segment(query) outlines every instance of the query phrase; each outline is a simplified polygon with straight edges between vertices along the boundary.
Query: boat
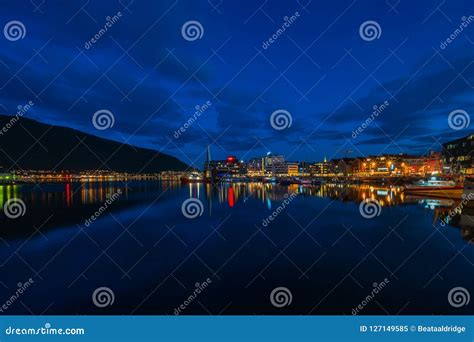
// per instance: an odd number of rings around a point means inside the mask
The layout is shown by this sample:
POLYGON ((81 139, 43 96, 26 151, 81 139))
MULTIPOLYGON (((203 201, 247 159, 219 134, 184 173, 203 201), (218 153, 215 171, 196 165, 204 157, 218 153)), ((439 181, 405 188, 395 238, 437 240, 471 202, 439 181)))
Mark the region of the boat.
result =
POLYGON ((471 175, 467 176, 466 176, 464 180, 464 190, 463 194, 464 198, 468 200, 468 201, 473 200, 474 200, 474 177, 471 175))
POLYGON ((193 173, 186 174, 180 177, 180 181, 184 184, 191 183, 195 183, 202 182, 203 180, 202 175, 196 172, 191 172, 193 173))
POLYGON ((312 181, 309 179, 301 179, 299 183, 299 184, 308 186, 312 185, 312 181))
POLYGON ((264 183, 268 183, 275 184, 277 183, 277 181, 276 177, 264 177, 263 180, 264 183))
POLYGON ((249 180, 247 177, 243 176, 228 176, 220 178, 220 182, 225 183, 235 183, 248 182, 249 180))
POLYGON ((427 180, 421 180, 413 184, 405 185, 404 192, 408 194, 412 194, 428 196, 432 197, 453 198, 461 198, 464 190, 464 186, 458 184, 452 180, 441 180, 434 177, 427 180))

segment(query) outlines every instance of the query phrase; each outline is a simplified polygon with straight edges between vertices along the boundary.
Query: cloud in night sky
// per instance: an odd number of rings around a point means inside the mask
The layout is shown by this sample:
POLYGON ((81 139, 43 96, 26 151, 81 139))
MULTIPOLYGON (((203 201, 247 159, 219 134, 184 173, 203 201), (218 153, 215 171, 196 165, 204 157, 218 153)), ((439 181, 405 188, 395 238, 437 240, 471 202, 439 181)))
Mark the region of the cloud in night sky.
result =
POLYGON ((216 159, 231 153, 247 159, 271 151, 284 154, 293 160, 319 160, 325 156, 340 157, 348 148, 356 154, 372 154, 393 152, 424 153, 449 139, 469 134, 471 130, 455 131, 449 129, 447 118, 451 110, 462 109, 473 115, 474 57, 474 23, 469 26, 444 50, 439 46, 473 11, 472 1, 457 0, 441 6, 442 14, 431 1, 400 1, 393 10, 388 4, 373 0, 337 1, 327 4, 314 1, 267 1, 259 11, 260 4, 250 0, 238 2, 178 1, 167 0, 156 2, 106 0, 94 3, 85 1, 67 2, 52 0, 35 7, 32 3, 4 2, 0 16, 2 25, 12 20, 22 21, 27 29, 26 38, 13 42, 0 37, 0 107, 4 114, 13 114, 18 106, 33 100, 36 104, 26 116, 42 122, 65 126, 107 138, 164 151, 196 166, 203 164, 205 146, 211 142, 216 159), (116 119, 113 129, 98 132, 91 123, 93 113, 102 108, 112 111, 116 119), (270 114, 277 109, 286 109, 291 113, 293 121, 290 129, 275 131, 269 123, 270 114), (205 30, 202 39, 190 42, 181 37, 181 25, 190 20, 198 20, 205 30), (368 20, 376 20, 383 30, 379 39, 368 42, 359 37, 359 25, 368 20), (370 115, 373 106, 386 101, 391 104, 354 140, 350 134, 370 115), (193 115, 196 106, 210 101, 212 105, 176 140, 172 134, 193 115), (83 46, 106 24, 106 18, 120 11, 123 16, 88 50, 83 46), (261 45, 297 10, 301 16, 274 42, 265 50, 261 45))

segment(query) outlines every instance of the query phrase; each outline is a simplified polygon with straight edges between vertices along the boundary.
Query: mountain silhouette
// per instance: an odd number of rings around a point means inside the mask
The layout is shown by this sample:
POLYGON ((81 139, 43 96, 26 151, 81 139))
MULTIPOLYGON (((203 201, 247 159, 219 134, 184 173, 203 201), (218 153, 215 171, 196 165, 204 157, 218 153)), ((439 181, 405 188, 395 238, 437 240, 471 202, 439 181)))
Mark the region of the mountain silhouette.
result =
POLYGON ((187 169, 187 165, 175 157, 149 149, 136 147, 126 144, 102 138, 69 128, 45 124, 23 117, 18 118, 0 115, 0 172, 16 170, 43 170, 66 171, 104 170, 133 173, 153 173, 167 170, 174 171, 181 171, 187 169), (16 118, 16 122, 12 123, 16 118))

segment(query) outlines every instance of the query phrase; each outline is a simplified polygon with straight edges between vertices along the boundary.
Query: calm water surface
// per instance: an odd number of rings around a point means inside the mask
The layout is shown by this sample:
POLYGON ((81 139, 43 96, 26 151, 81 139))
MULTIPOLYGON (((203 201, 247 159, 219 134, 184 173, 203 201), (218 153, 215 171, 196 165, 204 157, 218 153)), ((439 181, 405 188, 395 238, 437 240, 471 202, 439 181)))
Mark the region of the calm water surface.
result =
POLYGON ((386 277, 389 283, 360 310, 360 314, 472 314, 469 305, 459 308, 448 305, 447 294, 454 287, 462 286, 472 293, 474 250, 470 242, 474 235, 474 210, 466 206, 460 208, 460 201, 410 197, 396 187, 327 184, 320 187, 283 186, 267 184, 182 184, 169 182, 83 183, 0 186, 0 206, 13 197, 20 198, 26 203, 26 214, 17 220, 0 215, 0 307, 16 292, 18 285, 32 278, 35 282, 2 313, 7 314, 172 314, 182 303, 187 303, 181 314, 350 314, 386 277), (101 309, 92 302, 93 290, 104 286, 113 290, 115 299, 112 305, 101 309), (292 294, 292 303, 279 309, 270 303, 270 293, 277 287, 286 287, 292 294), (359 210, 360 201, 373 198, 381 204, 380 214, 372 219, 363 218, 359 210), (184 217, 181 206, 188 198, 198 198, 202 203, 202 215, 192 219, 184 217), (122 193, 95 220, 86 225, 86 220, 103 206, 107 199, 118 191, 122 193), (188 298, 208 277, 211 283, 192 300, 188 298), (448 226, 439 224, 453 209, 458 212, 448 226), (275 220, 263 222, 272 214, 275 220))

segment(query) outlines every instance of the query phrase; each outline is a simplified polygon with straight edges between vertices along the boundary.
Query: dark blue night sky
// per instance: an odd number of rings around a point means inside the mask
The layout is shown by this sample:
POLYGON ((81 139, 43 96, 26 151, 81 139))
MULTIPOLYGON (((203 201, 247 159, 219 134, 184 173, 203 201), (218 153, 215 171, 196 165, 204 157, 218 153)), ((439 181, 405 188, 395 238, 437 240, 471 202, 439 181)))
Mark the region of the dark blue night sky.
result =
POLYGON ((448 113, 458 109, 474 114, 474 21, 470 22, 443 50, 440 45, 474 14, 473 0, 437 1, 414 0, 300 1, 161 0, 157 1, 131 0, 71 1, 47 0, 2 0, 1 27, 13 20, 21 21, 27 30, 24 38, 13 42, 0 36, 0 103, 5 114, 15 114, 17 106, 32 100, 36 104, 25 116, 43 122, 75 128, 95 135, 167 152, 190 164, 201 166, 207 144, 212 143, 213 157, 220 158, 233 153, 239 158, 248 159, 270 151, 286 155, 289 160, 317 160, 344 156, 352 151, 352 156, 385 153, 425 153, 430 150, 439 150, 442 142, 471 133, 470 127, 455 131, 448 126, 448 113), (92 116, 99 109, 111 110, 116 120, 112 128, 100 132, 92 124, 92 116), (270 115, 279 108, 291 112, 292 124, 286 130, 274 130, 270 124, 270 115), (203 27, 203 38, 192 41, 184 40, 180 28, 189 20, 197 20, 203 27), (359 26, 368 20, 376 21, 381 27, 380 38, 370 41, 361 39, 359 26), (177 140, 173 135, 194 113, 196 105, 204 105, 209 100, 212 105, 177 140), (373 106, 388 101, 389 106, 354 140, 352 134, 371 114, 373 106), (84 45, 106 24, 106 17, 121 11, 122 17, 87 50, 84 45), (300 15, 267 49, 262 46, 296 11, 300 15))

